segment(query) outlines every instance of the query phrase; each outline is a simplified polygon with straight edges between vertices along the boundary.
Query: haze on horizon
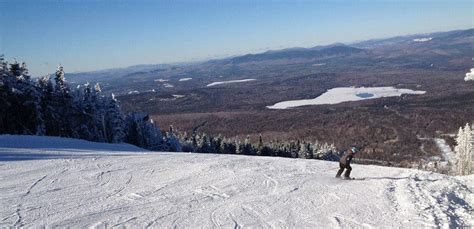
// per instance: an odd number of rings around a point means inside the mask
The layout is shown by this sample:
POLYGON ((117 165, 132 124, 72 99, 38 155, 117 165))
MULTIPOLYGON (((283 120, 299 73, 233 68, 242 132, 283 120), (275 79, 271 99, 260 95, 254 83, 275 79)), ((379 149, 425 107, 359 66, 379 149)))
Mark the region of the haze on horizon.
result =
POLYGON ((67 72, 89 71, 135 65, 194 61, 292 47, 308 47, 339 42, 348 42, 401 35, 474 28, 473 10, 474 8, 472 0, 440 1, 293 1, 140 1, 84 1, 72 0, 68 1, 0 0, 0 51, 7 59, 16 58, 27 63, 31 74, 36 76, 53 72, 58 63, 64 65, 67 72))

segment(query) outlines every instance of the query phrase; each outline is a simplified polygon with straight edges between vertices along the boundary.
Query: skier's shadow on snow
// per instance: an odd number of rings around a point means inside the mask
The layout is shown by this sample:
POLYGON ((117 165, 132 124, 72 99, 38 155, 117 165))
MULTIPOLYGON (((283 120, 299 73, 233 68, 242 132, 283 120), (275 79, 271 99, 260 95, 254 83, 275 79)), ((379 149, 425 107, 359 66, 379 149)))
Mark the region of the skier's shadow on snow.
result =
POLYGON ((437 181, 440 179, 421 179, 417 177, 408 177, 410 176, 402 177, 388 177, 384 176, 386 177, 366 177, 365 180, 381 180, 385 179, 392 180, 401 180, 408 179, 416 181, 437 181))
POLYGON ((412 177, 367 177, 364 179, 369 180, 400 180, 409 179, 412 177))
POLYGON ((365 180, 380 180, 384 179, 393 180, 397 180, 410 179, 410 177, 406 176, 408 177, 366 177, 365 180))

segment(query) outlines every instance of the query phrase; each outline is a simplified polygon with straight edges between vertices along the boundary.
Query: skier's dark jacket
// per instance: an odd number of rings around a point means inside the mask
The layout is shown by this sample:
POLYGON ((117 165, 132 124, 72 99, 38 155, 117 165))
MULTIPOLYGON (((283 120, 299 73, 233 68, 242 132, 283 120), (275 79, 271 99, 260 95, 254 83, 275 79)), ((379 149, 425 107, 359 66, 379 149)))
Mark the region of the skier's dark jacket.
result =
POLYGON ((350 148, 349 150, 347 150, 345 154, 341 157, 340 162, 341 164, 345 166, 349 166, 354 155, 354 154, 350 148))

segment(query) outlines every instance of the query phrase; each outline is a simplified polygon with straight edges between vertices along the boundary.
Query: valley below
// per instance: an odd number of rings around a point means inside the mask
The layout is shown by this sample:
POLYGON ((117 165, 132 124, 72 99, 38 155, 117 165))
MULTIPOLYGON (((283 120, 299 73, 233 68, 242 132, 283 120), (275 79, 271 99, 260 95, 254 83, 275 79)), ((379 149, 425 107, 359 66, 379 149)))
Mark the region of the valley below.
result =
POLYGON ((120 80, 103 81, 105 92, 117 93, 123 109, 143 111, 150 114, 164 131, 171 125, 177 130, 190 133, 196 131, 215 136, 219 135, 243 138, 247 136, 255 143, 260 135, 265 142, 276 141, 320 141, 334 144, 340 151, 354 144, 364 147, 361 157, 387 165, 409 166, 434 157, 442 157, 442 152, 433 138, 443 138, 451 148, 454 144, 453 134, 467 122, 471 122, 474 111, 474 87, 471 81, 464 81, 465 74, 473 66, 472 55, 474 51, 473 29, 429 35, 430 40, 415 41, 416 36, 394 38, 387 44, 384 39, 346 45, 338 44, 303 50, 282 50, 179 66, 162 66, 157 70, 142 72, 120 76, 120 80), (400 96, 363 99, 338 103, 300 106, 277 110, 268 108, 283 101, 302 100, 313 100, 329 90, 341 87, 389 87, 419 92, 415 94, 400 93, 400 96))

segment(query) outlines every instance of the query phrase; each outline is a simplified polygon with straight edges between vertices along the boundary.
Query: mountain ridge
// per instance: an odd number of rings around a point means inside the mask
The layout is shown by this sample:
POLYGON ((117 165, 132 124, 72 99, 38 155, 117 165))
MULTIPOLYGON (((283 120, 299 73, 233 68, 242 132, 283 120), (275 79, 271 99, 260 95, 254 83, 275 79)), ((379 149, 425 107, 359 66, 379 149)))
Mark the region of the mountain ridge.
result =
POLYGON ((154 67, 156 69, 170 68, 174 66, 178 66, 215 63, 228 62, 234 59, 239 60, 245 59, 244 57, 258 56, 259 55, 270 54, 274 55, 280 53, 298 51, 319 50, 336 46, 347 46, 362 49, 368 49, 379 46, 396 44, 403 42, 412 41, 412 39, 430 36, 437 37, 444 37, 444 38, 458 34, 464 34, 472 36, 474 32, 474 28, 465 29, 427 33, 423 33, 382 38, 371 39, 344 44, 345 43, 335 43, 327 45, 319 45, 307 48, 299 47, 293 47, 284 49, 270 50, 261 53, 240 55, 233 55, 229 57, 216 59, 211 59, 207 61, 190 62, 171 64, 148 64, 136 65, 120 68, 116 68, 93 71, 69 73, 65 75, 73 81, 78 81, 75 79, 86 78, 80 82, 82 82, 86 80, 97 80, 97 77, 101 78, 116 75, 124 76, 128 74, 133 73, 150 70, 154 67))

